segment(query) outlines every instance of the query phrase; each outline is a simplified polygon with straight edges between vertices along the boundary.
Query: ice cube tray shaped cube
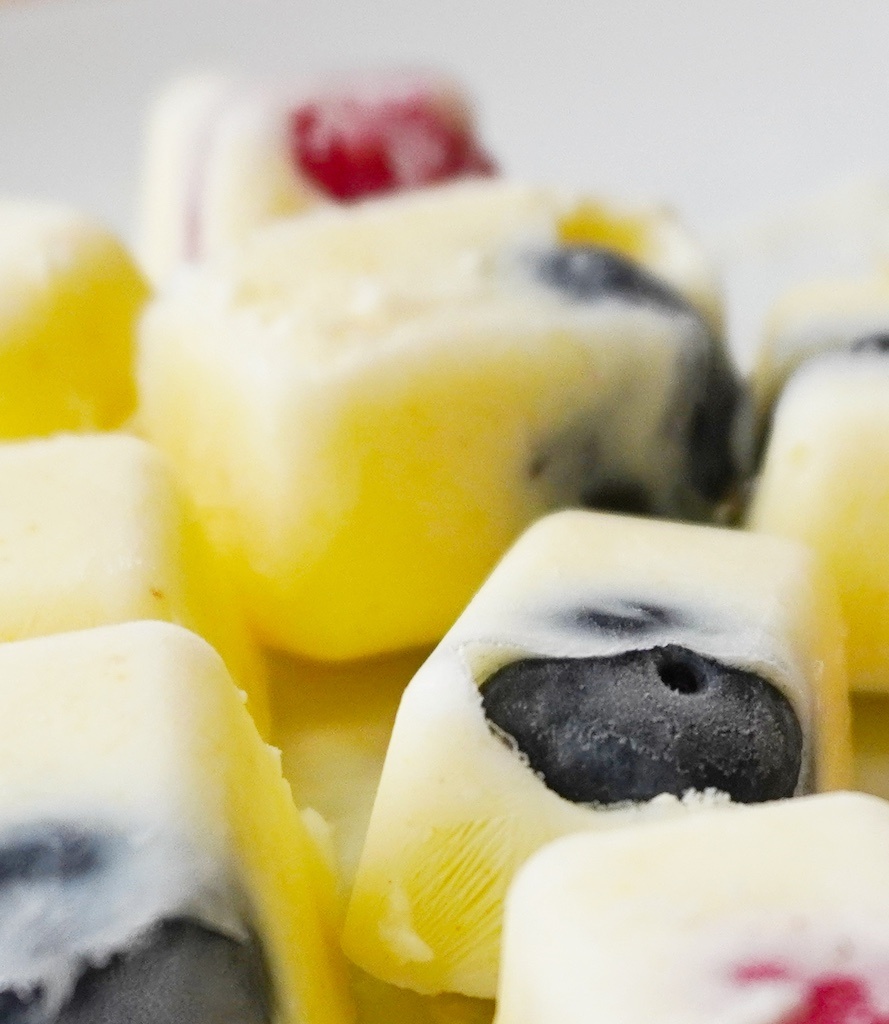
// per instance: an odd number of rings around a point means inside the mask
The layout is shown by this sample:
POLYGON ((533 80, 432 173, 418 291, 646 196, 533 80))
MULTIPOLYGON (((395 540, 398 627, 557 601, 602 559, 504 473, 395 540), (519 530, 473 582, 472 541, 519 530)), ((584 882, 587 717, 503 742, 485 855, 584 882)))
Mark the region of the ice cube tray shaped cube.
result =
POLYGON ((889 803, 852 793, 834 793, 748 808, 712 811, 683 820, 642 826, 621 832, 565 837, 541 851, 522 868, 507 899, 502 973, 496 1024, 580 1024, 593 1018, 601 1024, 733 1024, 737 1022, 821 1024, 879 1023, 889 1014, 889 927, 889 803))
POLYGON ((570 831, 617 829, 653 817, 690 813, 720 800, 713 788, 748 802, 844 786, 850 774, 849 723, 840 616, 835 595, 805 547, 781 539, 725 530, 582 512, 561 512, 534 525, 510 551, 408 686, 399 709, 348 911, 344 943, 349 956, 371 974, 420 991, 453 991, 490 998, 496 985, 502 901, 515 869, 542 844, 570 831))
POLYGON ((688 298, 705 293, 706 264, 683 230, 665 213, 631 218, 543 189, 490 182, 465 183, 308 215, 268 229, 219 262, 179 277, 145 317, 140 358, 141 421, 148 436, 167 453, 239 578, 254 622, 268 643, 320 660, 356 658, 438 641, 505 548, 528 523, 548 509, 583 504, 705 519, 732 488, 737 467, 731 434, 738 385, 711 322, 688 298), (607 247, 630 238, 640 264, 607 247))
POLYGON ((747 520, 753 529, 795 539, 810 545, 825 568, 836 581, 848 634, 849 685, 858 690, 889 690, 889 651, 885 637, 889 616, 889 561, 883 540, 889 518, 889 357, 877 350, 849 355, 826 355, 801 367, 790 381, 777 407, 761 474, 747 520))
POLYGON ((143 619, 174 621, 204 636, 221 653, 232 675, 249 696, 249 707, 264 735, 270 726, 264 664, 248 632, 231 584, 212 553, 199 524, 161 454, 146 442, 121 434, 93 434, 0 444, 0 642, 143 619))
POLYGON ((279 755, 262 742, 220 658, 204 641, 180 627, 158 621, 123 624, 0 645, 0 706, 5 724, 0 747, 0 1005, 11 1018, 53 1024, 106 1020, 138 1020, 151 1024, 235 1020, 258 1024, 344 1024, 352 1018, 336 937, 329 870, 299 816, 280 772, 279 755))

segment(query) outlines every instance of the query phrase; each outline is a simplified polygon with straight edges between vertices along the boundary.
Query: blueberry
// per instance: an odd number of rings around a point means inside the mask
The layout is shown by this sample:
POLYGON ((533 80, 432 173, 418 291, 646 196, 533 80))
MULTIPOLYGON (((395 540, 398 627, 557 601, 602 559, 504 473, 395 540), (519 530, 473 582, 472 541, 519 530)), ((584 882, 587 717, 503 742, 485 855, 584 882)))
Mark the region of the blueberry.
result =
POLYGON ((484 683, 481 691, 485 715, 498 734, 508 736, 551 790, 572 802, 608 805, 625 801, 646 801, 664 792, 679 796, 687 791, 714 788, 745 804, 793 796, 799 781, 802 764, 802 729, 790 703, 771 683, 754 673, 731 667, 675 644, 599 657, 525 659, 503 667, 484 683))
POLYGON ((889 351, 889 332, 876 332, 856 339, 850 347, 850 351, 855 354, 862 353, 885 354, 889 351))
POLYGON ((661 306, 674 311, 688 311, 688 303, 666 285, 635 262, 609 249, 591 245, 559 245, 532 255, 534 275, 539 281, 559 291, 569 299, 581 302, 589 302, 617 297, 637 303, 661 306))
POLYGON ((5 1024, 40 1024, 48 1018, 40 1013, 40 1008, 36 1000, 40 993, 35 994, 35 1000, 31 1000, 21 994, 10 991, 2 991, 0 995, 0 1023, 5 1024))
MULTIPOLYGON (((534 280, 556 291, 569 302, 593 304, 616 298, 626 305, 658 310, 675 321, 684 343, 676 358, 676 373, 661 382, 663 418, 641 443, 626 421, 640 397, 631 397, 635 382, 626 380, 608 392, 591 392, 590 407, 540 442, 528 463, 528 477, 543 494, 548 508, 582 507, 615 512, 697 520, 709 520, 716 505, 729 497, 742 471, 734 452, 734 431, 743 396, 742 386, 723 346, 697 309, 684 297, 631 260, 605 248, 559 244, 528 257, 534 280)), ((641 359, 638 371, 643 382, 647 372, 641 359)))
POLYGON ((50 880, 71 881, 101 870, 104 861, 105 841, 96 834, 70 825, 53 823, 33 826, 19 836, 6 841, 0 848, 0 888, 16 884, 50 880))
POLYGON ((271 986, 261 946, 256 939, 240 943, 188 919, 174 919, 159 924, 128 953, 119 954, 103 967, 89 968, 80 978, 70 1000, 58 1014, 50 1015, 38 990, 29 996, 9 991, 0 994, 0 1024, 232 1024, 271 1024, 274 1014, 271 986))
POLYGON ((641 635, 663 627, 679 625, 681 620, 677 613, 663 607, 640 602, 620 602, 611 609, 584 607, 572 611, 569 616, 569 624, 582 630, 603 633, 615 636, 641 635))

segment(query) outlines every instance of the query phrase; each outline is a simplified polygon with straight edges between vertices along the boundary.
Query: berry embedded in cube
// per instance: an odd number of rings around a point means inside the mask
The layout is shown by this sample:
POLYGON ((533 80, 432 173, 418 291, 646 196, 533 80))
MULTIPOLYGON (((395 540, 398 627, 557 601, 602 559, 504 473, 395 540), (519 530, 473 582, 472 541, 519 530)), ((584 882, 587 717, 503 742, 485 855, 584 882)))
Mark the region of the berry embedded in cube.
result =
POLYGON ((330 873, 290 798, 276 752, 262 743, 220 658, 202 639, 173 624, 141 621, 0 645, 0 708, 7 724, 0 742, 0 1011, 3 1020, 56 1024, 114 1021, 271 1024, 346 1024, 351 1021, 350 1003, 335 942, 330 873))
POLYGON ((780 690, 753 672, 728 666, 673 643, 652 648, 589 658, 528 658, 509 663, 485 681, 481 699, 487 721, 511 740, 551 791, 574 803, 612 804, 649 800, 664 792, 679 795, 688 790, 716 789, 743 803, 791 796, 796 790, 802 766, 803 735, 791 702, 780 690), (648 721, 640 721, 640 708, 647 709, 648 721))
POLYGON ((881 351, 866 351, 825 355, 802 366, 790 380, 776 409, 762 470, 749 513, 748 525, 755 530, 793 538, 810 545, 826 570, 835 578, 848 634, 849 685, 856 690, 889 690, 889 651, 885 640, 889 621, 889 559, 883 539, 889 526, 889 359, 881 351))
POLYGON ((846 785, 850 773, 849 720, 840 619, 835 594, 802 544, 736 531, 576 511, 552 515, 535 524, 510 551, 406 689, 397 716, 346 920, 343 948, 362 969, 393 983, 426 992, 455 991, 482 997, 494 996, 503 898, 516 869, 534 850, 566 832, 611 830, 653 819, 692 814, 712 805, 773 800, 846 785))
POLYGON ((573 196, 501 182, 472 181, 320 212, 266 229, 219 261, 185 273, 153 304, 143 324, 140 360, 141 426, 170 459, 240 581, 253 622, 269 644, 316 659, 346 660, 437 642, 519 531, 546 511, 577 505, 707 520, 732 496, 740 467, 733 434, 741 390, 713 324, 714 289, 701 253, 676 222, 661 211, 602 210, 573 196), (632 256, 613 248, 618 240, 632 248, 632 256))
POLYGON ((237 682, 248 694, 249 708, 264 734, 270 725, 264 667, 238 607, 234 590, 210 549, 203 532, 163 457, 147 443, 126 435, 98 434, 50 438, 0 445, 0 642, 143 619, 169 620, 197 632, 217 648, 237 682))
POLYGON ((141 255, 153 278, 160 281, 181 263, 207 257, 232 244, 239 244, 260 225, 331 202, 346 202, 463 177, 492 175, 497 168, 476 137, 471 102, 456 82, 442 75, 413 72, 378 72, 290 82, 249 82, 217 76, 190 77, 174 82, 159 99, 152 114, 147 141, 141 216, 141 255))
POLYGON ((292 159, 311 183, 331 198, 349 202, 372 195, 438 183, 459 177, 492 175, 497 170, 492 159, 482 150, 472 133, 467 106, 455 88, 445 88, 443 83, 408 79, 401 81, 366 83, 308 100, 295 109, 290 120, 292 159))
POLYGON ((889 926, 889 803, 852 793, 834 793, 758 806, 708 811, 683 820, 644 825, 632 830, 564 837, 537 853, 520 871, 507 898, 496 1024, 587 1024, 593 1006, 597 1024, 736 1024, 884 1024, 889 1018, 889 926))
POLYGON ((0 439, 16 439, 68 431, 110 429, 120 426, 133 412, 137 401, 132 366, 136 320, 148 296, 148 287, 122 245, 104 229, 79 213, 61 207, 0 199, 0 409, 0 439))

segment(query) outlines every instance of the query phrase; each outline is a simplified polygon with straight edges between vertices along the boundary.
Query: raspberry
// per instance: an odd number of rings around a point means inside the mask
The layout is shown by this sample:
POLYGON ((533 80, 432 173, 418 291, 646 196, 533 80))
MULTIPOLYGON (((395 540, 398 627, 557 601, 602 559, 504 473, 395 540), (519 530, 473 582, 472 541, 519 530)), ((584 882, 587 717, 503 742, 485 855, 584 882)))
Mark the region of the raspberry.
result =
MULTIPOLYGON (((861 979, 841 974, 831 974, 812 979, 802 1005, 777 1024, 889 1024, 889 1014, 880 1014, 872 1004, 867 986, 861 979)), ((768 963, 755 963, 739 969, 733 977, 742 984, 751 984, 792 979, 791 971, 781 965, 768 963)))
POLYGON ((858 979, 841 975, 837 975, 816 979, 813 983, 805 1004, 788 1020, 786 1024, 889 1024, 889 1015, 879 1014, 871 1002, 866 985, 858 979))
POLYGON ((497 172, 493 161, 480 147, 466 126, 429 102, 422 94, 400 98, 389 98, 379 102, 354 97, 334 97, 305 104, 293 113, 291 123, 291 153, 301 172, 310 178, 328 195, 341 201, 352 201, 371 195, 413 188, 465 176, 489 176, 497 172))

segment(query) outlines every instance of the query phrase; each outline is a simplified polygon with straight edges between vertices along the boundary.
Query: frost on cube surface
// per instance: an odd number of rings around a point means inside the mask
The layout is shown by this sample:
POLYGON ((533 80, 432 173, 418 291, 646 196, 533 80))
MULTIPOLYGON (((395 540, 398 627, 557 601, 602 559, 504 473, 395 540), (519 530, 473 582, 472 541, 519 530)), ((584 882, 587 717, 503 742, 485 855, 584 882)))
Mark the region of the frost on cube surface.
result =
POLYGON ((136 397, 132 366, 136 320, 148 294, 147 285, 121 244, 101 227, 78 213, 58 207, 0 199, 0 380, 0 440, 46 435, 59 432, 116 428, 134 412, 136 397))
POLYGON ((125 435, 95 434, 0 444, 0 642, 140 619, 172 620, 198 633, 218 649, 239 685, 248 693, 250 709, 263 731, 269 725, 263 666, 238 608, 232 585, 210 551, 205 535, 161 454, 145 442, 125 435))
POLYGON ((118 1021, 154 1024, 243 1021, 247 1024, 340 1023, 350 1019, 331 927, 328 873, 292 802, 275 752, 262 743, 220 659, 204 641, 179 626, 144 621, 0 645, 0 704, 6 728, 0 746, 0 1019, 31 1024, 118 1021))
POLYGON ((885 540, 889 519, 889 355, 873 347, 853 353, 826 355, 801 367, 790 381, 776 409, 762 471, 749 515, 749 525, 756 530, 794 538, 809 544, 835 580, 848 630, 849 682, 854 689, 889 691, 889 652, 885 641, 889 622, 889 560, 885 540))
POLYGON ((517 866, 546 841, 573 831, 602 830, 695 811, 703 805, 774 800, 846 784, 850 769, 848 709, 839 614, 834 595, 802 545, 741 532, 576 511, 549 516, 531 528, 510 551, 407 688, 398 712, 347 916, 344 949, 364 970, 395 983, 416 989, 493 996, 496 981, 502 900, 517 866))
POLYGON ((795 371, 810 359, 830 353, 858 354, 889 351, 889 276, 881 273, 865 277, 814 281, 798 286, 781 297, 770 310, 765 337, 757 354, 753 374, 753 392, 756 409, 761 420, 767 420, 784 387, 795 371))
POLYGON ((598 1024, 737 1024, 880 1024, 889 1018, 889 803, 853 793, 834 793, 750 807, 712 810, 688 818, 609 833, 564 837, 537 853, 519 872, 506 903, 503 956, 496 1024, 586 1024, 593 1016, 598 1024))
POLYGON ((734 492, 739 467, 732 434, 741 391, 718 336, 716 293, 700 251, 668 213, 604 207, 550 191, 499 182, 473 181, 321 212, 261 231, 240 251, 180 277, 150 310, 142 331, 140 420, 148 436, 167 453, 239 576, 256 625, 271 645, 321 660, 357 658, 438 641, 519 531, 547 510, 578 505, 693 519, 710 518, 734 492))
POLYGON ((492 175, 497 168, 476 137, 470 101, 456 81, 432 73, 391 71, 289 81, 238 80, 219 76, 193 76, 175 81, 157 98, 147 133, 141 214, 140 253, 154 280, 161 280, 182 263, 201 259, 242 241, 258 226, 332 202, 352 202, 374 195, 410 189, 462 177, 492 175))

